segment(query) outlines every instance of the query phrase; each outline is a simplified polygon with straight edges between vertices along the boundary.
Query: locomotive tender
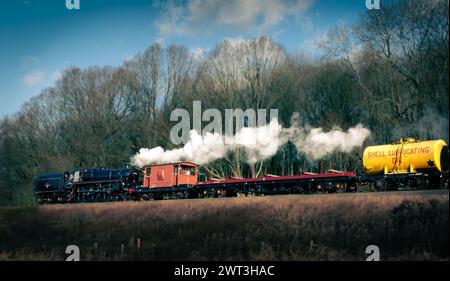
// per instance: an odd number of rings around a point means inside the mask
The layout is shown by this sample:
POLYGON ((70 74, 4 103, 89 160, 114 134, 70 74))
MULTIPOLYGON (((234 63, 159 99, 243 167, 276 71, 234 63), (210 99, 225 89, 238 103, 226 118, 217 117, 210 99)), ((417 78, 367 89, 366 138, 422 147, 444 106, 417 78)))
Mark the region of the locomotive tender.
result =
POLYGON ((143 170, 143 180, 139 181, 139 171, 130 168, 113 170, 104 168, 96 169, 73 170, 62 173, 44 174, 35 179, 33 187, 34 192, 39 202, 68 202, 105 201, 176 198, 232 197, 237 196, 283 194, 350 192, 356 192, 358 185, 369 185, 371 189, 381 190, 400 189, 404 187, 419 188, 437 188, 448 187, 449 161, 449 152, 447 144, 443 140, 425 141, 417 141, 413 139, 403 139, 397 144, 367 147, 363 154, 363 167, 366 175, 357 176, 354 172, 330 170, 324 173, 313 173, 303 172, 299 175, 287 176, 280 176, 267 174, 260 178, 208 179, 200 182, 198 166, 191 162, 183 162, 146 166, 143 170))

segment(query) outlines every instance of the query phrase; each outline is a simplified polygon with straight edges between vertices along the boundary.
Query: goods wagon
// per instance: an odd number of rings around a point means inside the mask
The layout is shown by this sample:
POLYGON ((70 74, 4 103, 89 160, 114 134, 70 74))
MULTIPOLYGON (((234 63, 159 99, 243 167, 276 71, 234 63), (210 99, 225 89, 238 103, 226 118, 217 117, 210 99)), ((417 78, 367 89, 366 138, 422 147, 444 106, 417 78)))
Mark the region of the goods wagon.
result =
POLYGON ((421 188, 444 188, 448 186, 449 164, 449 150, 445 141, 441 140, 419 141, 412 138, 400 139, 400 143, 386 145, 370 146, 366 148, 363 154, 363 167, 366 175, 361 182, 371 182, 375 189, 387 190, 388 189, 400 189, 404 187, 421 188))
POLYGON ((170 187, 191 186, 197 184, 197 177, 198 169, 196 164, 189 162, 182 162, 178 163, 175 163, 158 165, 154 165, 145 167, 144 172, 143 188, 155 189, 162 188, 170 187))
POLYGON ((410 138, 405 140, 401 140, 398 144, 370 146, 365 149, 363 156, 363 166, 367 175, 388 174, 401 174, 423 172, 430 172, 434 171, 443 173, 448 171, 449 152, 447 144, 443 140, 417 141, 410 138))

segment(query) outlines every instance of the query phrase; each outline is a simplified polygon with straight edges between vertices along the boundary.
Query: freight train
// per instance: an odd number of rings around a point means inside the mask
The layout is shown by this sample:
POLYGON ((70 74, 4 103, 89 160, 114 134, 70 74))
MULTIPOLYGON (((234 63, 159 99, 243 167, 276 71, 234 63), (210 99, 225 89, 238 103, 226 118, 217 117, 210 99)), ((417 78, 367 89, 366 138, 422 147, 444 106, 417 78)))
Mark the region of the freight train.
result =
POLYGON ((363 167, 365 172, 362 176, 352 172, 332 170, 322 173, 315 173, 303 172, 299 175, 287 176, 280 176, 267 174, 259 178, 208 179, 200 181, 198 165, 191 162, 182 162, 147 166, 143 168, 143 177, 140 181, 140 171, 130 168, 112 170, 104 168, 93 169, 73 170, 60 173, 44 174, 39 176, 34 180, 33 189, 39 203, 52 202, 86 202, 93 201, 142 200, 173 198, 187 198, 226 197, 257 195, 350 192, 356 192, 359 186, 368 186, 370 190, 395 190, 405 188, 448 188, 449 162, 449 152, 447 144, 443 140, 419 141, 410 138, 401 139, 399 143, 388 145, 370 146, 365 149, 363 155, 363 167))

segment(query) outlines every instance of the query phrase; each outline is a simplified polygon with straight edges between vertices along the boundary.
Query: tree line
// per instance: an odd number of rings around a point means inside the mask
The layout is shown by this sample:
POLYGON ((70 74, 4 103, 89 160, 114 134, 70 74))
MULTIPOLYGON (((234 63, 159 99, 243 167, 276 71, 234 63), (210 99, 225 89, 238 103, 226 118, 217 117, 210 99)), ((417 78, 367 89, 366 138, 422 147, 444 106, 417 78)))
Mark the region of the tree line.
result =
MULTIPOLYGON (((18 204, 32 202, 31 181, 37 174, 50 171, 60 171, 74 167, 123 167, 140 148, 160 146, 173 149, 169 136, 170 130, 174 123, 170 121, 170 114, 176 107, 191 110, 193 100, 201 100, 203 108, 217 108, 223 112, 226 108, 278 108, 280 122, 288 128, 293 112, 298 112, 302 123, 330 130, 334 125, 346 129, 360 122, 372 131, 368 144, 392 143, 402 136, 411 136, 421 139, 442 138, 448 142, 449 87, 448 78, 448 1, 413 1, 399 0, 387 3, 379 10, 366 10, 352 26, 337 26, 315 43, 321 51, 321 57, 312 57, 302 52, 290 53, 280 44, 265 36, 239 42, 220 41, 211 51, 203 55, 195 55, 182 45, 161 46, 155 43, 118 67, 92 67, 81 69, 75 66, 67 69, 56 83, 23 105, 18 113, 0 119, 0 204, 18 204)), ((255 176, 261 171, 276 174, 297 174, 303 170, 316 171, 324 167, 345 170, 361 171, 361 149, 348 153, 334 153, 317 163, 312 162, 297 152, 292 144, 288 143, 272 158, 252 166, 243 162, 242 151, 233 151, 224 158, 204 167, 207 174, 214 177, 241 176, 255 176)))

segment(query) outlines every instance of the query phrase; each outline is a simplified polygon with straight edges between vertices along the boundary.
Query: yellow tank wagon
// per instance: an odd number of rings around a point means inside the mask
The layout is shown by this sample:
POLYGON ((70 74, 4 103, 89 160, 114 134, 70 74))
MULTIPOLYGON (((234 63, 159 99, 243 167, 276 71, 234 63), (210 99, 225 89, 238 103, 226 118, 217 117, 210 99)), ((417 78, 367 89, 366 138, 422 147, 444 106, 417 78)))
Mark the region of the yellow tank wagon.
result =
POLYGON ((363 156, 363 167, 367 175, 385 175, 400 174, 423 173, 446 173, 449 169, 449 150, 445 141, 441 140, 420 141, 410 138, 406 139, 401 139, 400 143, 388 145, 370 146, 365 149, 363 156))

